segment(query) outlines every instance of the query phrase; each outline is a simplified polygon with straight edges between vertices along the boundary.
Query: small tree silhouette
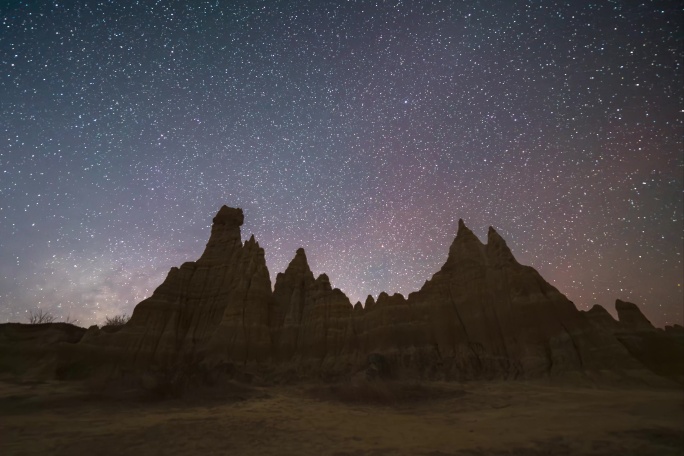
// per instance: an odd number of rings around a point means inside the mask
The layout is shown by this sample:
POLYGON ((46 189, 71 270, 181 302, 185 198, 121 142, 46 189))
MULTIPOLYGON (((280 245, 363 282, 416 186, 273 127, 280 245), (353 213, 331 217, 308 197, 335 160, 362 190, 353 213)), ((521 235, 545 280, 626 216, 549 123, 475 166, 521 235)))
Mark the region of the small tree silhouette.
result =
POLYGON ((36 311, 29 310, 29 324, 36 324, 51 323, 55 321, 55 317, 51 314, 46 312, 41 309, 39 309, 36 311))

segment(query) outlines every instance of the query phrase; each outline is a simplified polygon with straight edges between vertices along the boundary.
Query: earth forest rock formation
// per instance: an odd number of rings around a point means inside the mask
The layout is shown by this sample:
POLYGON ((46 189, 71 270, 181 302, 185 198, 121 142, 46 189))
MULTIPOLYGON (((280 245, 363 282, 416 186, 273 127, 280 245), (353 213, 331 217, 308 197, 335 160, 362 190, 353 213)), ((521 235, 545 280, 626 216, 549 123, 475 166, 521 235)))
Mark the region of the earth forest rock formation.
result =
POLYGON ((364 305, 354 304, 322 274, 315 278, 308 264, 305 249, 298 249, 285 271, 278 274, 272 287, 263 250, 253 236, 243 244, 240 228, 244 220, 243 210, 223 206, 214 218, 209 241, 199 259, 171 269, 163 283, 149 297, 137 305, 129 322, 116 332, 91 327, 76 344, 65 341, 60 362, 82 363, 92 359, 130 369, 147 369, 153 366, 177 366, 190 363, 209 369, 237 365, 240 369, 267 370, 298 378, 361 375, 370 376, 407 376, 448 379, 511 378, 570 375, 650 378, 657 376, 683 382, 684 334, 680 325, 656 330, 634 304, 617 301, 618 322, 600 305, 584 313, 531 267, 519 264, 502 237, 490 226, 484 245, 461 220, 445 264, 417 291, 408 295, 381 293, 375 301, 370 295, 364 305))

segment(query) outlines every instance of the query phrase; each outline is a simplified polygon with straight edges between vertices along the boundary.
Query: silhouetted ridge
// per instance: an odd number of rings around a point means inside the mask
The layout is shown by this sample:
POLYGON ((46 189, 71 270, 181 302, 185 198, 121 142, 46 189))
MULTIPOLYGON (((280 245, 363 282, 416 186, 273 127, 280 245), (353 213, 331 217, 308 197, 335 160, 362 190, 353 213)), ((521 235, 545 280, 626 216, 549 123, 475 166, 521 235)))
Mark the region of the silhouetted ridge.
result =
MULTIPOLYGON (((140 366, 176 364, 190 358, 207 366, 234 362, 244 366, 269 366, 299 375, 344 375, 382 364, 385 373, 454 379, 481 378, 510 378, 610 370, 624 373, 643 370, 645 364, 660 374, 675 375, 657 366, 653 368, 639 351, 643 337, 634 339, 631 334, 656 331, 635 305, 618 301, 619 324, 601 306, 584 313, 530 267, 518 264, 504 239, 490 226, 484 245, 461 220, 444 266, 416 292, 408 295, 380 293, 376 301, 368 295, 362 308, 359 302, 354 307, 343 292, 333 287, 326 273, 313 276, 304 249, 299 248, 283 273, 278 273, 272 289, 264 253, 253 235, 243 245, 240 230, 244 218, 242 210, 223 206, 214 218, 209 241, 200 259, 172 269, 151 297, 138 304, 129 323, 116 334, 90 333, 81 343, 120 353, 119 362, 140 366)), ((669 333, 680 334, 676 327, 669 333)))

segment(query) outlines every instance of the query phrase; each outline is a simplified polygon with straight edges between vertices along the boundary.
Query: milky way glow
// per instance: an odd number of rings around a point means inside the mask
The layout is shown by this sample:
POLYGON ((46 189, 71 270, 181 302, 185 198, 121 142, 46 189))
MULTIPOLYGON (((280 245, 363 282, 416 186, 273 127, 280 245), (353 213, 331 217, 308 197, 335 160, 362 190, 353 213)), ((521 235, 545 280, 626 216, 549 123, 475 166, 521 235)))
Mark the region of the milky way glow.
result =
POLYGON ((77 2, 3 2, 0 15, 0 321, 25 321, 29 310, 42 308, 62 318, 78 318, 81 325, 101 323, 105 316, 128 312, 160 284, 169 268, 198 258, 208 238, 211 219, 222 204, 245 209, 244 239, 253 233, 265 251, 272 280, 304 246, 314 273, 324 273, 355 302, 371 294, 415 291, 442 266, 460 218, 483 240, 490 224, 505 238, 519 261, 532 266, 583 310, 597 302, 611 309, 615 298, 636 302, 655 325, 682 323, 683 236, 682 11, 679 1, 608 2, 570 1, 389 1, 367 2, 245 1, 77 2))

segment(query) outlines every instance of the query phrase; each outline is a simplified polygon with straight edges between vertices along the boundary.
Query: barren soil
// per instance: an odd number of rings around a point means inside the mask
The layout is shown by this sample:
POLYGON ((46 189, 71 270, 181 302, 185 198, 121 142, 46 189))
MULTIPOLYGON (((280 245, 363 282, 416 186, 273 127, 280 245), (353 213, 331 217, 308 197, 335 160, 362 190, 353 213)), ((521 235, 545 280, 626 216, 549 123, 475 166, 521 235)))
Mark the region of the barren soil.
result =
POLYGON ((161 401, 127 397, 95 397, 76 383, 19 383, 1 382, 0 387, 0 454, 5 455, 276 455, 590 455, 684 455, 684 393, 679 390, 618 389, 563 387, 535 383, 509 382, 460 384, 456 383, 396 384, 389 385, 260 387, 235 384, 215 395, 206 394, 161 401))

